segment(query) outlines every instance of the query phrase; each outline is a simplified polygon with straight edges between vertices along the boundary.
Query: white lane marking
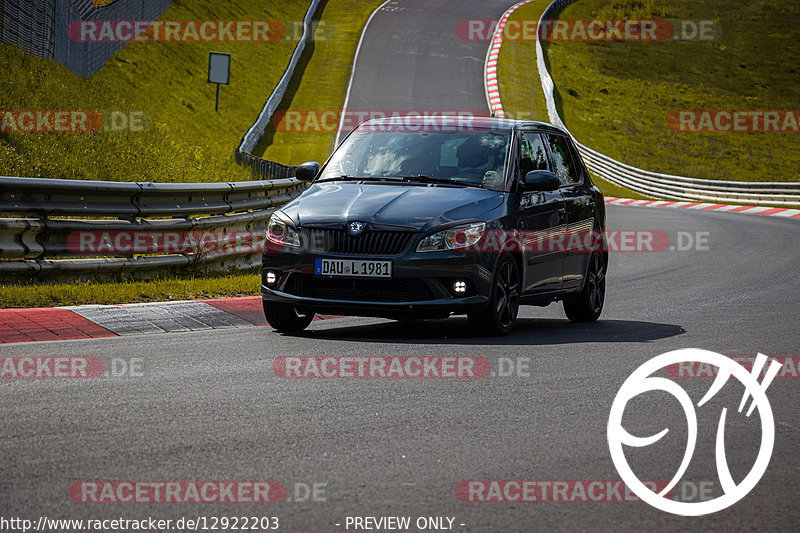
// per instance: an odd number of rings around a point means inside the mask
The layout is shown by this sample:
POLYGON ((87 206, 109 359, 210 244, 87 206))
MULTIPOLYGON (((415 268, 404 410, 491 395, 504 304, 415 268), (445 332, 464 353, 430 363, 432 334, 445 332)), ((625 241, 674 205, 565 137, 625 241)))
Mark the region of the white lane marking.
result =
POLYGON ((774 213, 773 216, 790 217, 798 215, 800 215, 800 210, 794 209, 786 209, 786 210, 778 213, 774 213))
POLYGON ((349 81, 345 99, 341 114, 339 127, 335 139, 333 148, 338 147, 344 124, 345 118, 345 114, 349 104, 351 90, 360 51, 365 35, 370 23, 376 14, 387 4, 393 0, 386 0, 373 11, 365 24, 360 37, 354 57, 349 81))

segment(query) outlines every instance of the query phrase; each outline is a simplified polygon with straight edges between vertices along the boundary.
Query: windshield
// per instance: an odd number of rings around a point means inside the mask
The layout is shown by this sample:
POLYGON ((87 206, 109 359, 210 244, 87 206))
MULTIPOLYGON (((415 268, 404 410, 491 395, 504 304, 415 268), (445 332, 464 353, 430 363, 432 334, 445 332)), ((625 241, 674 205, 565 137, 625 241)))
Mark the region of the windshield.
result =
POLYGON ((397 131, 397 127, 387 126, 377 130, 373 125, 355 130, 334 154, 318 180, 339 178, 343 176, 359 178, 385 178, 396 177, 417 178, 421 176, 446 183, 476 186, 503 191, 510 132, 497 130, 436 132, 426 131, 397 131))

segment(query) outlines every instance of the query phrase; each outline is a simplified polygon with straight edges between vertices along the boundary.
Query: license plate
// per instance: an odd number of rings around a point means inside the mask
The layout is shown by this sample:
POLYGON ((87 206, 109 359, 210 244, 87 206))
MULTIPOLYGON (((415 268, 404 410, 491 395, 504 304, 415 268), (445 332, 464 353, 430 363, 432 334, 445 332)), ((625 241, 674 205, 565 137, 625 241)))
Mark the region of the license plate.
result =
POLYGON ((371 278, 391 278, 392 274, 392 262, 384 260, 365 260, 337 259, 315 258, 315 274, 322 276, 368 277, 371 278))

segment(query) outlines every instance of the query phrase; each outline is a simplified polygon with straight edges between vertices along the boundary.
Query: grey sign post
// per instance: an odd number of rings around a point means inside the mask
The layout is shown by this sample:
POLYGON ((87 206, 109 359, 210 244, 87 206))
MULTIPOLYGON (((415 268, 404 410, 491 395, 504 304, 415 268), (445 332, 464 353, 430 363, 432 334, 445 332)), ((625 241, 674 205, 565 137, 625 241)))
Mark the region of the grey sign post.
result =
POLYGON ((209 52, 208 83, 217 83, 216 92, 216 98, 215 111, 218 112, 219 104, 220 84, 228 85, 230 80, 230 64, 231 58, 230 54, 225 53, 209 52))

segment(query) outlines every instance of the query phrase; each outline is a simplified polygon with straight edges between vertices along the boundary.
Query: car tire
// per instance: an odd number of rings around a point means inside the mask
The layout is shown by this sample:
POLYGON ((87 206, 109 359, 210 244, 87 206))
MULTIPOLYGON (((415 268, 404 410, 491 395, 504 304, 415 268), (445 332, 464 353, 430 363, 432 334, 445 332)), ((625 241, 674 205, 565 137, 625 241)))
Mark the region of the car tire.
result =
POLYGON ((489 304, 483 311, 468 314, 470 326, 486 335, 506 335, 513 330, 519 310, 521 286, 519 270, 516 260, 511 255, 503 255, 499 261, 493 279, 489 304))
POLYGON ((606 281, 606 261, 604 255, 600 253, 593 253, 590 259, 583 288, 576 296, 563 300, 565 315, 573 322, 592 322, 597 320, 601 314, 604 302, 606 281))
POLYGON ((303 312, 293 305, 281 303, 263 301, 263 308, 265 317, 270 326, 275 330, 282 333, 297 333, 302 331, 310 324, 313 319, 315 314, 309 311, 303 312))

